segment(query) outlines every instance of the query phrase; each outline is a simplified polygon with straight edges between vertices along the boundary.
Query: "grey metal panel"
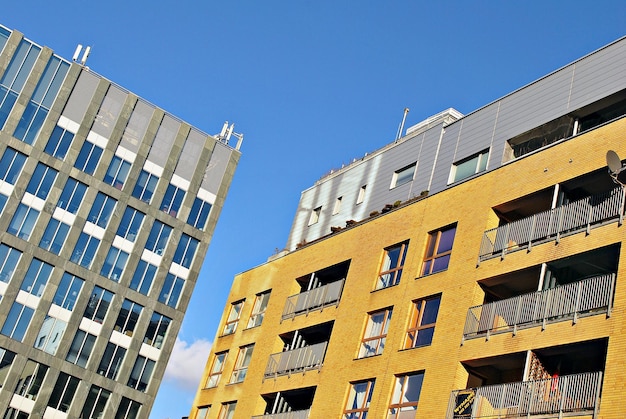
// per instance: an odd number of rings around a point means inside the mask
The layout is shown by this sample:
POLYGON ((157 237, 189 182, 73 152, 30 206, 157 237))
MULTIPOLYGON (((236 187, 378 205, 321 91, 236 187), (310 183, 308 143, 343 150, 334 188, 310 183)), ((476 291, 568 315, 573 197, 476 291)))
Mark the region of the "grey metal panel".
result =
POLYGON ((118 87, 111 84, 97 114, 96 118, 91 129, 94 132, 108 139, 109 139, 119 116, 120 112, 128 94, 118 87))
POLYGON ((84 117, 87 109, 93 97, 99 82, 100 78, 92 73, 82 70, 76 82, 63 111, 62 110, 62 115, 75 122, 80 124, 84 117))
MULTIPOLYGON (((220 187, 231 156, 235 151, 219 142, 216 142, 207 167, 204 172, 204 176, 201 187, 213 194, 217 195, 220 187)), ((201 150, 198 153, 199 156, 201 150)))
POLYGON ((207 135, 194 128, 191 128, 184 144, 183 149, 176 167, 174 173, 179 176, 187 180, 191 180, 194 174, 205 143, 207 140, 207 135))
POLYGON ((145 134, 151 118, 155 110, 155 107, 140 99, 136 103, 123 134, 121 142, 121 145, 128 150, 137 153, 139 145, 145 134))
MULTIPOLYGON (((462 124, 461 134, 458 138, 455 152, 452 163, 457 162, 481 151, 491 146, 497 114, 499 109, 498 103, 494 103, 482 109, 480 113, 476 113, 474 117, 461 120, 462 124)), ((447 144, 448 133, 452 133, 453 126, 458 124, 458 122, 447 128, 446 128, 443 145, 447 144)))
POLYGON ((159 127, 147 159, 148 160, 162 168, 164 168, 174 143, 177 134, 181 126, 179 121, 168 115, 164 115, 163 119, 159 127))

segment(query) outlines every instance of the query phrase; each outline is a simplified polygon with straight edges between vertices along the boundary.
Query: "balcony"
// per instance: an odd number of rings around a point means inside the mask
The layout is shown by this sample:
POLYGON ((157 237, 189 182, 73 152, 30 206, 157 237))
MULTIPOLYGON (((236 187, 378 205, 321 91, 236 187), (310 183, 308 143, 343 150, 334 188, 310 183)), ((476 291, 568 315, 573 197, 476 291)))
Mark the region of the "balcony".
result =
POLYGON ((530 381, 514 382, 453 391, 451 394, 446 419, 515 418, 521 417, 532 418, 590 416, 597 417, 599 405, 602 379, 602 372, 587 372, 577 374, 558 376, 552 378, 530 381))
POLYGON ((326 306, 338 305, 343 288, 345 278, 289 297, 288 296, 282 315, 282 320, 293 318, 299 315, 306 314, 316 310, 323 310, 326 306))
POLYGON ((529 252, 533 245, 553 241, 559 241, 561 237, 583 231, 588 234, 593 227, 617 221, 621 224, 623 220, 625 196, 625 190, 620 187, 616 187, 606 192, 587 196, 560 206, 531 215, 500 226, 496 228, 485 231, 482 241, 478 261, 479 263, 486 260, 497 257, 504 258, 507 253, 525 249, 529 252))
POLYGON ((544 329, 547 322, 565 321, 570 319, 575 323, 580 315, 597 314, 605 313, 610 317, 615 284, 615 274, 605 274, 562 285, 533 293, 528 293, 514 297, 473 307, 468 310, 463 336, 463 340, 485 336, 489 338, 490 334, 512 331, 514 335, 518 328, 531 327, 541 325, 544 329))
POLYGON ((300 348, 271 355, 265 373, 265 378, 277 377, 277 376, 310 370, 320 370, 328 342, 324 342, 300 348))
POLYGON ((256 416, 252 416, 252 419, 308 419, 310 410, 308 408, 307 410, 303 410, 281 413, 269 414, 256 416))

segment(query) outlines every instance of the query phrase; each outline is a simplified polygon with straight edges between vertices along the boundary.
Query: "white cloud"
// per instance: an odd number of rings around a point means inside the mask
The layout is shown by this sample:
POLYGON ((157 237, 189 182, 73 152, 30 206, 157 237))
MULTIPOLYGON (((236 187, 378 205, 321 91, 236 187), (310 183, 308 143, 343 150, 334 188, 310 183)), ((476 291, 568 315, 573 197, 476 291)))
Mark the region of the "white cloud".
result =
POLYGON ((208 356, 209 356, 212 344, 208 341, 203 339, 193 341, 191 344, 178 338, 177 338, 172 351, 164 376, 164 382, 169 382, 180 388, 196 391, 200 382, 208 356))

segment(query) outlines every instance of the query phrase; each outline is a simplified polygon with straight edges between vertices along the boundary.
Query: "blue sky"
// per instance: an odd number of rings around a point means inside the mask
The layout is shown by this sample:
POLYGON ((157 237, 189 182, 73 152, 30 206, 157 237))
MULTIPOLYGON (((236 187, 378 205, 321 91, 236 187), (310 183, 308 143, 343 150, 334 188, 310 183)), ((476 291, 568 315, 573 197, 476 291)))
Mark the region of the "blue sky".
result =
POLYGON ((165 0, 55 1, 12 0, 3 4, 0 23, 70 59, 77 44, 93 46, 87 65, 98 73, 208 133, 218 133, 226 120, 236 123, 234 131, 244 133, 243 153, 151 417, 155 419, 180 418, 188 414, 234 275, 265 262, 268 256, 285 246, 300 194, 328 171, 393 141, 405 107, 410 108, 406 128, 451 106, 466 114, 579 58, 626 34, 626 1, 472 1, 422 2, 413 0, 381 1, 276 0, 256 1, 165 0))

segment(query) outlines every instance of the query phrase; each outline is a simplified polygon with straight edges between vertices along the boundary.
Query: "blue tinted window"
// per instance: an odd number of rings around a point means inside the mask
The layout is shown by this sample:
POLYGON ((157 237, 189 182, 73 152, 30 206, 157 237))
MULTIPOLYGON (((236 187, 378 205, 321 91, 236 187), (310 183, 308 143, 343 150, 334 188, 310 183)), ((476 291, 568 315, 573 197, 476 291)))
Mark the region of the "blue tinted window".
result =
POLYGON ((169 184, 160 207, 161 210, 175 217, 176 217, 182 203, 186 191, 171 184, 169 184))
POLYGON ((136 184, 131 195, 145 202, 150 203, 152 197, 159 179, 156 175, 151 174, 144 170, 142 170, 139 176, 136 184))
POLYGON ((5 195, 1 193, 0 194, 0 213, 2 212, 8 199, 9 198, 5 195))
POLYGON ((0 333, 21 342, 25 334, 34 313, 34 309, 28 307, 16 302, 14 302, 3 326, 0 333))
POLYGON ((71 144, 74 137, 74 134, 56 125, 46 145, 44 150, 46 153, 54 156, 61 160, 64 159, 71 144))
POLYGON ((100 240, 84 232, 82 232, 77 242, 71 257, 70 259, 71 261, 87 268, 90 267, 100 242, 100 240))
POLYGON ((102 323, 107 313, 109 307, 114 295, 112 292, 97 286, 95 286, 87 306, 83 315, 83 317, 102 323))
POLYGON ((196 252, 199 241, 183 233, 173 259, 173 263, 174 262, 185 267, 185 268, 189 268, 192 262, 196 252))
POLYGON ((10 31, 4 28, 0 27, 0 50, 1 52, 3 48, 11 33, 10 31))
POLYGON ((82 288, 84 280, 80 278, 65 272, 58 287, 52 303, 71 311, 72 311, 82 288))
POLYGON ((37 259, 33 259, 22 282, 20 289, 37 297, 41 297, 52 272, 53 266, 37 259))
POLYGON ((97 166, 103 151, 102 148, 88 141, 85 141, 74 165, 77 168, 88 174, 93 174, 97 166))
POLYGON ((129 287, 145 295, 148 295, 153 281, 157 271, 157 266, 151 264, 143 260, 140 260, 137 267, 135 271, 129 287))
POLYGON ((104 182, 113 186, 121 190, 123 186, 126 181, 131 165, 131 163, 118 157, 119 156, 114 156, 104 177, 104 182))
POLYGON ((0 244, 0 281, 7 283, 11 280, 16 268, 22 254, 19 250, 15 249, 4 244, 0 244))
POLYGON ((24 240, 28 240, 32 232, 38 216, 40 212, 22 203, 20 203, 15 213, 7 230, 11 234, 16 235, 24 240))
POLYGON ((121 237, 125 238, 130 241, 134 242, 143 221, 145 214, 131 207, 127 207, 124 213, 116 234, 121 237))
POLYGON ((188 218, 187 223, 201 230, 203 230, 206 224, 207 219, 212 206, 207 202, 196 197, 193 204, 191 211, 188 218))
POLYGON ((60 252, 70 229, 69 225, 53 218, 51 218, 40 242, 39 245, 42 248, 58 255, 60 252))
POLYGON ((113 246, 111 246, 108 253, 101 270, 100 274, 114 281, 119 282, 128 258, 129 254, 113 246))
POLYGON ((56 178, 58 172, 55 170, 41 163, 38 163, 26 189, 27 192, 40 198, 45 200, 56 178))
POLYGON ((165 280, 160 294, 159 295, 158 301, 167 305, 175 308, 177 306, 184 283, 184 279, 178 277, 170 273, 168 273, 165 280))
POLYGON ((87 219, 88 221, 97 225, 100 227, 104 228, 107 226, 108 222, 117 202, 117 201, 109 196, 102 193, 98 192, 90 212, 87 219))
POLYGON ((146 334, 144 338, 144 343, 155 347, 160 349, 167 333, 170 323, 173 320, 157 312, 153 312, 152 316, 147 329, 146 334))
POLYGON ((167 244, 170 234, 173 228, 157 220, 155 220, 152 227, 150 234, 146 243, 145 248, 161 256, 167 244))
POLYGON ((64 188, 58 201, 57 206, 71 213, 76 214, 79 208, 88 186, 72 178, 68 178, 64 188))
POLYGON ((96 340, 96 336, 79 329, 76 333, 70 348, 66 357, 66 361, 80 366, 85 368, 90 355, 93 349, 96 340))
POLYGON ((7 148, 0 160, 0 179, 10 184, 14 185, 21 171, 26 160, 26 155, 23 154, 11 148, 7 148))

